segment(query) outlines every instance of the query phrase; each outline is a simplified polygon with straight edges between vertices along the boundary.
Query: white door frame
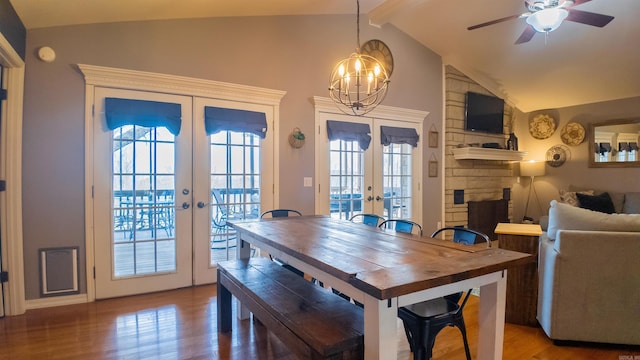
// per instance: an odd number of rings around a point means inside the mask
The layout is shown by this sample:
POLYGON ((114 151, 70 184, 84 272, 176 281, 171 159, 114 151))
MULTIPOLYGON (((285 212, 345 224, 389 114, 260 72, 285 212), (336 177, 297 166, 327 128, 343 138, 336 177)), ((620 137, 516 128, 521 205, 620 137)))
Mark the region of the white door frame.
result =
MULTIPOLYGON (((93 139, 94 123, 93 119, 94 87, 112 87, 124 89, 167 93, 172 94, 252 103, 271 106, 274 119, 279 119, 279 113, 280 101, 287 92, 282 91, 180 76, 97 66, 82 64, 77 64, 85 79, 85 230, 85 246, 87 289, 87 301, 95 301, 95 282, 93 276, 94 267, 95 241, 93 237, 93 205, 92 192, 94 180, 93 175, 93 168, 94 148, 93 139)), ((274 168, 279 169, 278 138, 274 137, 274 168)), ((278 200, 279 190, 279 179, 278 172, 274 172, 274 197, 278 200)))
MULTIPOLYGON (((385 106, 379 106, 364 116, 368 118, 412 123, 417 125, 418 132, 421 136, 421 140, 417 149, 421 160, 424 156, 423 151, 424 136, 422 136, 422 124, 429 113, 425 111, 385 106)), ((329 214, 329 207, 326 198, 320 190, 320 186, 328 186, 328 176, 327 167, 328 157, 326 153, 326 143, 320 139, 316 139, 315 144, 315 172, 318 186, 315 190, 315 214, 329 214)), ((321 129, 327 125, 321 119, 326 119, 327 114, 336 115, 336 119, 343 119, 350 116, 345 115, 339 110, 331 99, 323 97, 314 97, 315 113, 315 120, 316 136, 321 133, 327 133, 321 129)), ((412 217, 422 223, 422 195, 423 191, 422 180, 422 161, 412 161, 412 173, 416 175, 414 180, 418 193, 413 194, 420 199, 420 204, 413 204, 412 217)))
POLYGON ((8 185, 5 192, 0 193, 0 209, 1 214, 0 223, 3 252, 3 265, 10 275, 9 282, 5 284, 5 296, 4 300, 6 315, 22 315, 26 310, 24 275, 23 241, 22 222, 22 127, 25 63, 2 34, 0 34, 0 62, 5 66, 6 86, 9 95, 3 108, 4 116, 1 133, 3 137, 0 141, 2 145, 0 163, 0 177, 6 180, 8 185))

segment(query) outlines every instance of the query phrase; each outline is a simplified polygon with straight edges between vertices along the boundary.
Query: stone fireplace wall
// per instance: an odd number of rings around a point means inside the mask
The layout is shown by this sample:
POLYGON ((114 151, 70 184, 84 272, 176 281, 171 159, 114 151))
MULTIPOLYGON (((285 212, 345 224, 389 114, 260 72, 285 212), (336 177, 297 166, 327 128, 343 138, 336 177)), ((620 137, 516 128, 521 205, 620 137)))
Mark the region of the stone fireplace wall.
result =
MULTIPOLYGON (((509 133, 513 130, 511 106, 505 104, 504 125, 504 135, 481 134, 464 131, 465 105, 465 94, 469 91, 490 95, 494 95, 459 71, 451 66, 445 66, 445 99, 446 103, 445 118, 445 226, 468 226, 467 201, 497 200, 510 197, 512 187, 517 179, 514 175, 518 165, 514 162, 504 161, 467 159, 463 160, 455 160, 451 150, 461 144, 496 142, 505 145, 509 133), (454 205, 454 194, 456 190, 463 192, 462 203, 454 205)), ((512 219, 513 204, 509 200, 509 218, 512 219)))

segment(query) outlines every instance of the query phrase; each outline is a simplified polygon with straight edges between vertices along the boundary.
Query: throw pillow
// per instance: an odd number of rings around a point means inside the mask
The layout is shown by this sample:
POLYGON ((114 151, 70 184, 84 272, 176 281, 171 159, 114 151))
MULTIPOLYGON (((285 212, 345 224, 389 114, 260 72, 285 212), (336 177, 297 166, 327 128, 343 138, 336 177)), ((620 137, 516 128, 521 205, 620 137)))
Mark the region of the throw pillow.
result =
POLYGON ((608 214, 615 213, 615 208, 613 203, 609 194, 605 192, 599 195, 589 195, 578 193, 576 194, 580 207, 585 209, 602 212, 608 214))
POLYGON ((610 231, 629 232, 640 232, 640 214, 606 214, 576 207, 563 203, 552 200, 550 205, 547 235, 551 240, 555 240, 558 230, 610 231))
MULTIPOLYGON (((575 191, 569 191, 562 189, 559 190, 560 200, 564 203, 566 203, 573 206, 579 206, 578 200, 576 194, 578 193, 575 191)), ((591 195, 595 194, 593 190, 588 190, 584 191, 578 191, 582 194, 591 195)))
POLYGON ((622 212, 626 214, 640 214, 640 192, 631 192, 625 194, 625 200, 623 210, 622 212))
POLYGON ((575 192, 583 192, 587 190, 593 191, 593 193, 588 195, 598 195, 603 193, 608 192, 614 204, 617 213, 623 213, 623 208, 625 193, 621 192, 605 191, 605 190, 596 189, 577 186, 570 184, 568 187, 568 191, 575 192))

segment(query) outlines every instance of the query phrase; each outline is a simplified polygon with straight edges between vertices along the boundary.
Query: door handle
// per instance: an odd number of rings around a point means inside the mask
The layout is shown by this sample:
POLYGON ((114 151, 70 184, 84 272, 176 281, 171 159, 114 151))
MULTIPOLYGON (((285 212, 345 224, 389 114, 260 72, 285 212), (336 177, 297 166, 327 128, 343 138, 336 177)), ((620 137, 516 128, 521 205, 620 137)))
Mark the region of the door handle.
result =
POLYGON ((378 201, 384 200, 383 199, 383 198, 379 196, 376 196, 375 200, 378 201))
POLYGON ((201 201, 197 203, 197 207, 201 209, 209 205, 209 203, 205 203, 201 201))
POLYGON ((190 205, 188 202, 183 202, 182 206, 181 206, 183 210, 189 209, 190 205))
POLYGON ((369 202, 373 200, 374 198, 373 196, 369 195, 366 199, 367 202, 369 202))

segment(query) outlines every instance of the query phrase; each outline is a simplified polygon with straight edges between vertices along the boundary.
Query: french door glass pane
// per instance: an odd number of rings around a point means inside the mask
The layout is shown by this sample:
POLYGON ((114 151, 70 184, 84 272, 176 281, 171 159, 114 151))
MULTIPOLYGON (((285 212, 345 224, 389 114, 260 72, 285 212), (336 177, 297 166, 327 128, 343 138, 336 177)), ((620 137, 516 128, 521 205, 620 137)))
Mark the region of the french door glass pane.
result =
POLYGON ((363 206, 364 174, 364 154, 357 141, 332 140, 330 144, 330 209, 331 217, 335 218, 348 219, 355 214, 362 212, 363 206))
POLYGON ((114 277, 118 278, 172 272, 176 270, 176 244, 174 231, 175 217, 175 203, 174 199, 175 183, 175 136, 171 134, 163 127, 146 127, 127 125, 114 130, 112 142, 113 150, 112 158, 113 170, 113 232, 112 236, 114 277))
POLYGON ((223 131, 216 134, 210 135, 211 169, 211 197, 210 201, 211 211, 210 242, 210 265, 214 265, 218 262, 236 258, 237 235, 235 231, 226 224, 227 220, 251 219, 258 218, 260 213, 260 138, 254 134, 223 131))
POLYGON ((411 219, 411 211, 411 171, 412 167, 411 160, 411 146, 407 144, 392 144, 388 146, 383 146, 383 172, 384 212, 383 216, 390 219, 397 218, 411 219))

